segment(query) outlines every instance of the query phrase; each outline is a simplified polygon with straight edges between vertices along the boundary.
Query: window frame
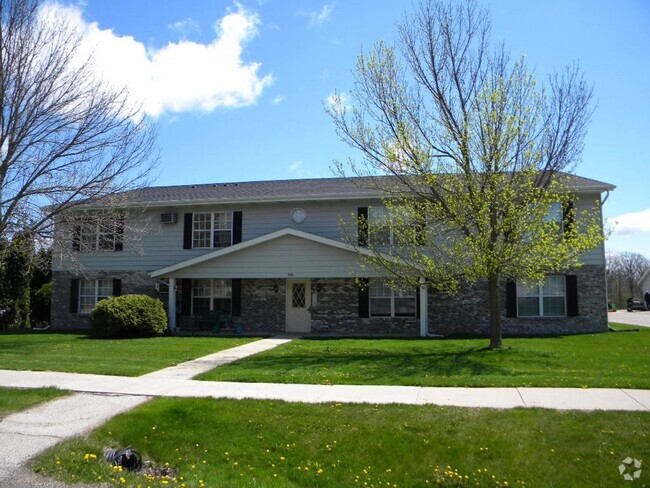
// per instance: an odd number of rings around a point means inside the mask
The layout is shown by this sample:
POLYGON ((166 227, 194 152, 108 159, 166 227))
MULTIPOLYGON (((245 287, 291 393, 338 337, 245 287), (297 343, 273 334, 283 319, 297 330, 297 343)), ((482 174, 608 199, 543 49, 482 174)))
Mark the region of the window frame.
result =
POLYGON ((566 275, 546 275, 543 284, 526 287, 519 284, 516 285, 516 294, 517 318, 562 318, 567 317, 568 308, 567 295, 566 275), (563 313, 559 314, 545 313, 544 304, 546 298, 559 298, 560 296, 563 300, 563 313), (537 298, 538 314, 522 314, 520 311, 520 298, 537 298), (555 288, 548 280, 562 278, 562 294, 556 293, 551 293, 555 288), (533 295, 531 291, 537 291, 533 295), (551 289, 546 293, 547 289, 551 289))
POLYGON ((233 245, 234 233, 234 211, 218 211, 216 212, 196 212, 192 213, 192 249, 198 249, 225 248, 233 245), (219 232, 229 232, 230 238, 227 244, 223 245, 215 246, 215 234, 219 232), (197 216, 204 217, 209 215, 209 219, 198 222, 197 216), (197 229, 197 223, 205 224, 208 223, 206 227, 197 229), (229 227, 225 226, 222 227, 222 222, 229 223, 229 227), (197 245, 197 243, 205 243, 208 245, 197 245), (197 238, 198 233, 204 234, 197 238), (225 216, 223 220, 219 217, 225 216), (219 228, 216 227, 219 223, 219 228))
POLYGON ((87 216, 79 218, 78 227, 78 235, 76 236, 79 246, 79 251, 87 253, 94 252, 112 252, 117 250, 118 234, 118 217, 113 218, 102 216, 87 216), (103 243, 110 243, 110 247, 104 247, 100 245, 103 243))
POLYGON ((375 280, 369 285, 368 296, 369 303, 368 314, 370 318, 413 318, 417 317, 417 292, 415 289, 411 294, 392 288, 386 284, 384 280, 375 280), (400 300, 407 300, 412 298, 413 310, 413 314, 400 314, 396 313, 396 302, 400 300), (381 314, 373 313, 373 300, 388 300, 390 304, 390 314, 382 313, 381 314), (374 294, 379 286, 383 289, 383 294, 374 294))
POLYGON ((78 286, 78 303, 77 309, 79 314, 84 315, 90 314, 100 300, 113 296, 113 280, 109 278, 100 278, 96 279, 80 279, 78 286), (92 299, 93 306, 86 310, 82 306, 83 299, 88 299, 88 298, 92 299), (92 293, 83 293, 84 289, 84 285, 88 285, 89 283, 92 287, 92 293), (107 288, 110 290, 110 294, 100 294, 101 289, 105 292, 107 288), (104 288, 100 287, 100 282, 104 282, 104 288))
MULTIPOLYGON (((390 217, 390 213, 386 206, 380 206, 374 207, 370 206, 368 209, 367 221, 368 221, 367 239, 369 244, 379 246, 392 246, 396 245, 395 240, 395 228, 402 226, 397 226, 390 217), (377 242, 373 242, 373 233, 380 236, 377 242)), ((421 245, 422 238, 418 236, 418 226, 423 226, 424 220, 420 221, 414 219, 409 224, 404 226, 413 230, 416 245, 421 245)))
POLYGON ((190 314, 193 316, 203 313, 213 312, 215 309, 215 301, 220 300, 222 301, 229 300, 230 304, 228 315, 232 316, 233 305, 232 290, 233 288, 232 279, 208 279, 193 279, 191 289, 191 298, 190 303, 191 307, 190 314), (209 310, 202 312, 195 312, 195 298, 205 299, 209 299, 209 310), (208 293, 204 295, 195 295, 197 288, 208 289, 208 293), (209 282, 209 286, 198 286, 198 282, 209 282))

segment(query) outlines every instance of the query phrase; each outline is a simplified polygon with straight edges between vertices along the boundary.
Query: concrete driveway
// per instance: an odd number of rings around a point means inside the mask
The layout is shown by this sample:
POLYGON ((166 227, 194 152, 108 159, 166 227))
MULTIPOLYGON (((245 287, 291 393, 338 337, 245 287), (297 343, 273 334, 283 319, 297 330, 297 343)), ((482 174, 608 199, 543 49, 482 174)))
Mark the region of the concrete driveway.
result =
POLYGON ((625 310, 619 310, 616 312, 608 312, 608 320, 610 324, 617 323, 637 326, 650 327, 650 311, 638 311, 628 312, 625 310))

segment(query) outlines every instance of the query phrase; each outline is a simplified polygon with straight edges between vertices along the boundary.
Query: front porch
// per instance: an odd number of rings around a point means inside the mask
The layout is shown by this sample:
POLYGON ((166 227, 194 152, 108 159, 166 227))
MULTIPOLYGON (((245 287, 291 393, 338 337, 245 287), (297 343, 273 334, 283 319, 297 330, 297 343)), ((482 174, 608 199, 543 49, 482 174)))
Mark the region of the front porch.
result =
POLYGON ((428 293, 426 287, 393 301, 393 295, 372 298, 356 285, 353 275, 379 278, 362 267, 360 255, 351 245, 288 228, 187 260, 151 273, 152 278, 166 279, 171 292, 168 297, 168 310, 171 332, 177 329, 198 331, 210 329, 212 325, 204 319, 205 314, 219 313, 226 316, 227 328, 242 332, 351 335, 362 334, 415 336, 426 335, 427 325, 428 293), (372 313, 372 303, 382 310, 372 313))

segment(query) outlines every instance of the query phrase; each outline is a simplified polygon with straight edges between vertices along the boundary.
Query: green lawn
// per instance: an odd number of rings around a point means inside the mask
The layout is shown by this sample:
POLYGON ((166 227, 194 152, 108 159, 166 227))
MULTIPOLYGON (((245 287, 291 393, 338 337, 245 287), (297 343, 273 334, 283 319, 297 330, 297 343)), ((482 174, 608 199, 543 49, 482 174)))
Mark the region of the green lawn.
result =
MULTIPOLYGON (((567 412, 536 409, 495 410, 422 406, 326 404, 318 405, 246 400, 180 399, 156 399, 129 413, 121 415, 87 436, 62 443, 35 461, 36 471, 68 481, 103 482, 124 486, 287 487, 420 486, 434 485, 438 478, 444 481, 442 486, 622 486, 624 482, 617 468, 628 455, 646 463, 650 438, 650 412, 567 412), (103 448, 131 445, 154 463, 154 467, 171 469, 170 478, 137 476, 109 469, 102 460, 103 448)), ((650 477, 644 468, 642 476, 633 486, 646 486, 650 477)))
POLYGON ((91 338, 85 335, 54 333, 1 333, 0 338, 0 369, 25 370, 46 370, 63 372, 88 373, 124 376, 137 376, 256 340, 255 338, 183 337, 161 337, 113 340, 91 338))
POLYGON ((53 388, 33 389, 24 389, 0 387, 0 419, 12 413, 29 408, 35 405, 61 397, 69 394, 69 392, 64 391, 53 388))
POLYGON ((479 387, 527 386, 548 387, 617 387, 650 389, 650 328, 641 328, 640 332, 607 333, 546 338, 504 338, 504 350, 488 350, 488 339, 403 340, 397 339, 383 339, 297 340, 269 351, 218 368, 201 375, 196 379, 211 380, 257 382, 327 384, 369 384, 479 387))

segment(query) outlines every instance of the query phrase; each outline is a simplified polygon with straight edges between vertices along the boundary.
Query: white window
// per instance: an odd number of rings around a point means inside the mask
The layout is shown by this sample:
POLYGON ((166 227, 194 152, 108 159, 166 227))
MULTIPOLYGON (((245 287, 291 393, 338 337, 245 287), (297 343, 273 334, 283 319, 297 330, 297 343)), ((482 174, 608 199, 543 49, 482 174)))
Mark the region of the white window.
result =
POLYGON ((79 280, 79 313, 90 313, 97 303, 101 300, 109 297, 113 295, 113 279, 98 279, 96 280, 79 280))
POLYGON ((550 205, 549 211, 545 219, 546 222, 553 222, 557 224, 560 230, 563 230, 564 219, 562 206, 558 201, 550 205))
POLYGON ((414 221, 402 224, 397 223, 391 220, 391 216, 389 210, 385 207, 370 207, 368 210, 368 226, 369 242, 374 245, 385 246, 394 245, 398 244, 398 238, 402 243, 407 235, 412 235, 415 239, 419 246, 422 244, 424 232, 424 219, 419 224, 414 221))
POLYGON ((414 317, 416 314, 416 298, 414 292, 407 292, 391 288, 383 280, 374 280, 371 284, 369 289, 370 303, 370 317, 414 317))
POLYGON ((200 279, 198 280, 192 280, 192 314, 197 315, 217 310, 230 315, 232 311, 232 281, 225 279, 200 279))
POLYGON ((536 285, 528 288, 521 285, 517 285, 517 312, 519 317, 562 317, 566 315, 566 285, 565 276, 561 275, 548 275, 545 279, 542 285, 536 285))
POLYGON ((372 207, 368 209, 369 237, 370 242, 375 245, 390 245, 394 244, 394 235, 393 228, 390 221, 390 215, 385 207, 372 207))
POLYGON ((192 248, 218 248, 232 246, 232 226, 233 216, 232 212, 217 212, 213 213, 193 213, 193 225, 192 248))
POLYGON ((78 240, 79 250, 83 252, 102 251, 112 251, 116 250, 119 237, 118 234, 118 219, 109 217, 94 216, 92 217, 86 217, 82 218, 78 226, 78 235, 74 237, 78 240))

